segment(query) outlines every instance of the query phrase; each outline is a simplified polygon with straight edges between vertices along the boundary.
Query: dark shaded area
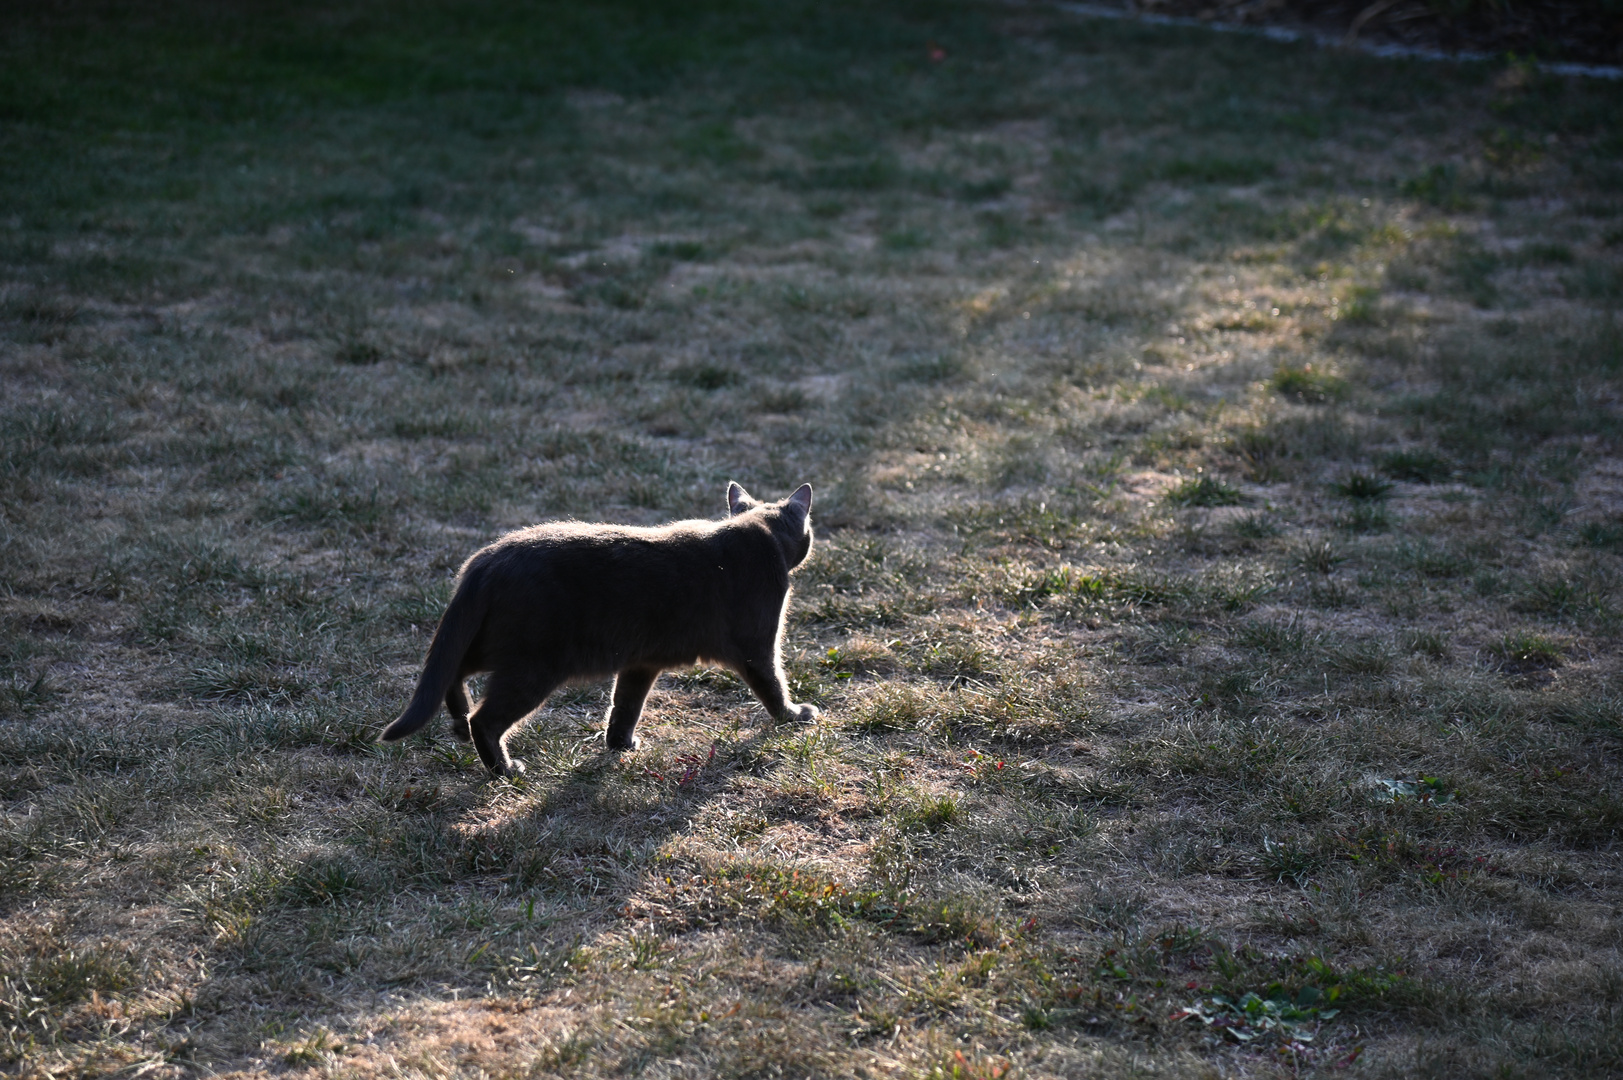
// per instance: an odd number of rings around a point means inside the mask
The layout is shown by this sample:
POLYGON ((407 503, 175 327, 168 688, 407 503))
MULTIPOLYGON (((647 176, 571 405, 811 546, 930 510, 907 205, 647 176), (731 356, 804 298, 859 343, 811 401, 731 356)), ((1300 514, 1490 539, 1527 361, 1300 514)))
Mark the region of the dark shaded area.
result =
POLYGON ((1374 44, 1393 44, 1451 52, 1471 52, 1593 64, 1616 64, 1623 60, 1623 5, 1616 0, 1536 0, 1511 4, 1494 0, 1233 0, 1147 0, 1136 7, 1147 12, 1256 25, 1287 26, 1374 44))

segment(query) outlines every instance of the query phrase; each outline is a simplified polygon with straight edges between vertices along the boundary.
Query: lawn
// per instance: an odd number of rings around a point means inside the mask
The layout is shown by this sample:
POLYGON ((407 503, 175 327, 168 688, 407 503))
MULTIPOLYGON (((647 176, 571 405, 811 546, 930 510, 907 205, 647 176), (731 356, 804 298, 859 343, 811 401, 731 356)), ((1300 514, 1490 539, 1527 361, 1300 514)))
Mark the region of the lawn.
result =
POLYGON ((539 1080, 544 1077, 1623 1076, 1623 453, 1623 83, 1555 77, 1517 60, 1463 65, 1385 60, 1253 38, 1082 17, 1037 3, 477 2, 168 4, 83 0, 0 11, 0 1071, 21 1077, 539 1080), (460 561, 508 528, 563 517, 645 524, 722 513, 729 479, 773 499, 811 482, 818 544, 797 577, 786 648, 794 693, 824 710, 814 725, 773 725, 733 675, 701 668, 662 678, 632 754, 604 752, 604 685, 563 691, 512 740, 527 774, 493 782, 439 719, 430 738, 381 747, 374 736, 404 705, 460 561))

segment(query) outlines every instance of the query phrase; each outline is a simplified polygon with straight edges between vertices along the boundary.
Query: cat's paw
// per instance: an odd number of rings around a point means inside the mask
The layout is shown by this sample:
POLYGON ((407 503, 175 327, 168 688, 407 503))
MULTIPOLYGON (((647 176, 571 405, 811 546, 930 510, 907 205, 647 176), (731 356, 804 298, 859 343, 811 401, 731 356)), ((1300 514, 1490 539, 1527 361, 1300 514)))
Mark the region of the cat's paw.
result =
POLYGON ((790 703, 787 708, 786 719, 792 722, 805 723, 813 722, 821 715, 821 710, 813 704, 790 703))
POLYGON ((510 759, 504 764, 492 769, 491 772, 494 778, 514 778, 522 776, 526 771, 526 765, 519 759, 510 759))
POLYGON ((456 741, 465 743, 473 741, 469 721, 465 718, 453 718, 450 731, 452 736, 456 741))
POLYGON ((607 748, 611 751, 630 751, 634 750, 639 746, 640 742, 637 736, 633 735, 621 740, 617 740, 610 737, 607 741, 607 748))

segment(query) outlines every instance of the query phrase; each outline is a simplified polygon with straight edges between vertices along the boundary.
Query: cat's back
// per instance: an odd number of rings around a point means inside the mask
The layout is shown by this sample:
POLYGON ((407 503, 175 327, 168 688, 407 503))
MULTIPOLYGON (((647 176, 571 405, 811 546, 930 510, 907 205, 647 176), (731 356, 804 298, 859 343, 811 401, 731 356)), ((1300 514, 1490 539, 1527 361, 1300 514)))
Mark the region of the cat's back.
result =
POLYGON ((463 569, 464 576, 477 576, 494 581, 543 578, 594 581, 601 586, 614 580, 631 589, 655 582, 714 582, 718 574, 733 579, 752 578, 763 572, 774 578, 783 573, 768 531, 757 523, 732 519, 722 521, 686 520, 655 527, 630 526, 567 521, 540 524, 511 532, 473 555, 463 569))
POLYGON ((614 525, 566 520, 535 525, 510 532, 475 554, 470 563, 554 558, 581 559, 650 556, 660 553, 675 555, 695 555, 716 544, 722 523, 703 520, 681 521, 654 527, 614 525))
POLYGON ((569 521, 534 526, 509 533, 473 556, 463 570, 463 584, 484 597, 489 613, 488 632, 528 650, 567 649, 575 668, 620 662, 626 653, 654 657, 660 663, 685 663, 721 647, 727 626, 774 623, 789 580, 768 532, 756 525, 732 519, 724 522, 684 521, 657 527, 603 525, 569 521))

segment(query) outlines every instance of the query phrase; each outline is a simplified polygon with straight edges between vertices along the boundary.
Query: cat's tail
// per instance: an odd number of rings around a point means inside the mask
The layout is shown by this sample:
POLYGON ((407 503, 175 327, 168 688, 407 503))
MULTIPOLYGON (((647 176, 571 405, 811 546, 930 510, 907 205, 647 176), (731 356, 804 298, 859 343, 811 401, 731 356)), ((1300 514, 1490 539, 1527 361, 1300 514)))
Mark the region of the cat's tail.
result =
POLYGON ((393 742, 417 732, 435 716, 459 673, 461 663, 485 618, 488 602, 474 575, 464 575, 438 625, 414 693, 405 710, 379 736, 380 742, 393 742))

